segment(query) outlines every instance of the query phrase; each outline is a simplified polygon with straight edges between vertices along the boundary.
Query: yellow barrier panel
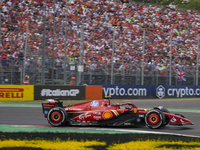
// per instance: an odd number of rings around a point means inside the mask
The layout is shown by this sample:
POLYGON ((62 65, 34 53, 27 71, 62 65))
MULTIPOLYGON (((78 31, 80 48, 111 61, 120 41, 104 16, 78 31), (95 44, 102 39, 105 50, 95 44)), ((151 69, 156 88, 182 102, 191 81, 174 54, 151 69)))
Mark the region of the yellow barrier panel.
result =
POLYGON ((34 100, 34 86, 32 85, 0 85, 0 101, 3 100, 30 100, 34 100))

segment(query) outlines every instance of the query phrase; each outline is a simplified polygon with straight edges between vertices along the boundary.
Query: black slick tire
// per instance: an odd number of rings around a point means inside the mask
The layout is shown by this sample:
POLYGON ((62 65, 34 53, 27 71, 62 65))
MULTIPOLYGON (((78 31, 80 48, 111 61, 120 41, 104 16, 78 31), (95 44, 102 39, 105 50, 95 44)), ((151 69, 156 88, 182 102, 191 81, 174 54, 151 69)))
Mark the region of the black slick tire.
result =
POLYGON ((147 126, 148 127, 153 129, 157 129, 163 126, 165 122, 165 116, 160 110, 156 109, 151 109, 153 110, 148 111, 146 115, 145 116, 145 123, 147 126))
POLYGON ((66 124, 68 115, 67 116, 67 112, 65 111, 66 110, 60 107, 54 107, 56 108, 52 108, 49 112, 47 116, 47 119, 50 124, 55 127, 64 126, 62 125, 66 124))

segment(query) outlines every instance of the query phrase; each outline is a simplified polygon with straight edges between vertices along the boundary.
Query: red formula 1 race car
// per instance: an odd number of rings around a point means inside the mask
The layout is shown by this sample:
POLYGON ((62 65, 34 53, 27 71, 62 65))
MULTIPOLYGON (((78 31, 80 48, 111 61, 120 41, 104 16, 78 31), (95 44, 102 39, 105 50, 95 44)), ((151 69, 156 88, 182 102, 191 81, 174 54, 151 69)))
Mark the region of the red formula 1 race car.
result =
POLYGON ((172 125, 176 125, 180 126, 185 125, 193 125, 193 123, 180 114, 172 114, 166 109, 162 107, 156 107, 150 110, 144 109, 140 109, 131 103, 114 104, 110 104, 110 99, 104 99, 96 100, 63 106, 63 103, 58 100, 54 100, 50 99, 47 103, 42 103, 43 112, 45 117, 51 125, 56 127, 66 125, 82 125, 89 126, 87 125, 108 126, 126 126, 141 125, 145 125, 149 127, 154 129, 166 126, 167 124, 172 125))

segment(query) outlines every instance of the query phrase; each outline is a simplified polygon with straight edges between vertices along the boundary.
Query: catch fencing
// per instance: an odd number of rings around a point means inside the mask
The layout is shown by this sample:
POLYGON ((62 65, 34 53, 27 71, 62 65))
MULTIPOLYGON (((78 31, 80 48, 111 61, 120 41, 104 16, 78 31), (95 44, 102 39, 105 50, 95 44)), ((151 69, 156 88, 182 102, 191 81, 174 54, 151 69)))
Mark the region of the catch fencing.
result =
MULTIPOLYGON (((111 84, 111 64, 107 64, 99 62, 97 63, 84 64, 84 68, 81 77, 81 83, 77 83, 77 85, 90 84, 111 84)), ((142 79, 141 75, 142 73, 142 67, 133 63, 128 64, 118 63, 114 63, 113 80, 113 84, 132 85, 142 85, 142 79)), ((61 67, 56 67, 53 71, 53 79, 52 76, 52 67, 47 65, 45 68, 45 76, 44 85, 64 85, 64 70, 66 73, 66 84, 69 84, 71 77, 75 77, 77 82, 78 74, 77 66, 76 64, 72 66, 69 64, 65 70, 61 67)), ((169 85, 169 68, 165 69, 165 75, 159 75, 159 73, 155 66, 144 66, 144 76, 143 81, 144 85, 169 85)), ((17 67, 13 67, 12 69, 5 71, 1 71, 0 76, 0 84, 16 84, 18 85, 22 83, 23 77, 23 69, 19 71, 17 67)), ((191 66, 185 67, 185 71, 186 81, 180 82, 176 71, 176 67, 174 66, 172 71, 172 75, 171 80, 172 85, 196 85, 196 66, 191 66)), ((33 85, 42 85, 42 72, 41 68, 34 67, 36 68, 27 67, 25 74, 29 74, 30 83, 33 85)), ((198 79, 198 86, 200 83, 200 79, 198 79)))

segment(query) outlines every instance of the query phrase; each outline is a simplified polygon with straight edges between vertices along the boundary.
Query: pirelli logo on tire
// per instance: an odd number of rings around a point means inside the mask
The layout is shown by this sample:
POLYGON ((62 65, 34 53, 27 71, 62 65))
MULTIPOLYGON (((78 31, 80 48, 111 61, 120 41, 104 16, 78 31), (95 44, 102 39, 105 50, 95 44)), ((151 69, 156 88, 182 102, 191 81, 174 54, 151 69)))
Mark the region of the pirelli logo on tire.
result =
POLYGON ((6 100, 4 101, 9 100, 34 100, 34 86, 32 85, 1 85, 0 88, 0 100, 6 100))

